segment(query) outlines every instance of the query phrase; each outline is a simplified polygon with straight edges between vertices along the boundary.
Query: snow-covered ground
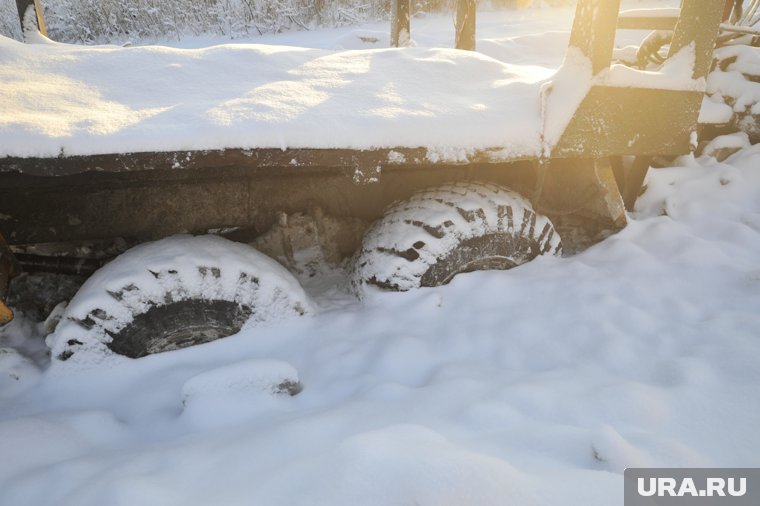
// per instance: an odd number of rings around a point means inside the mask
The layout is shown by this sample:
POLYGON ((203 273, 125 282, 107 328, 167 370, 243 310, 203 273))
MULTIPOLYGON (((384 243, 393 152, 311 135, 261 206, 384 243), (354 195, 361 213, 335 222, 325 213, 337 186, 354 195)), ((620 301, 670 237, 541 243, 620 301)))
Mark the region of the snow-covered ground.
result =
MULTIPOLYGON (((681 157, 672 168, 654 170, 627 228, 583 253, 567 258, 544 257, 510 271, 461 274, 448 286, 401 293, 374 293, 360 303, 347 290, 345 273, 333 270, 303 284, 318 306, 312 315, 257 329, 200 346, 119 363, 84 368, 46 359, 41 325, 21 317, 0 331, 0 505, 326 505, 622 505, 623 469, 634 466, 760 466, 760 193, 760 147, 745 147, 721 164, 712 158, 681 157), (292 397, 271 392, 282 381, 301 381, 304 391, 292 397)), ((484 21, 479 46, 495 58, 556 68, 562 60, 572 10, 537 10, 520 12, 522 22, 484 21)), ((326 47, 354 42, 348 30, 294 33, 267 41, 326 47)), ((443 45, 446 18, 418 20, 417 45, 443 45)))

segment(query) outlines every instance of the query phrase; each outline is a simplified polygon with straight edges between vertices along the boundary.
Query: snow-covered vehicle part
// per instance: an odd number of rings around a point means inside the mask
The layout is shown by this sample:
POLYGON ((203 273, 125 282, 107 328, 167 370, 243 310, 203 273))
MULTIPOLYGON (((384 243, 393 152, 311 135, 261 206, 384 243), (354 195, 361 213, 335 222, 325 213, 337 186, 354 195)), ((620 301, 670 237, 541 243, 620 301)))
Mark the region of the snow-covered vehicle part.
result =
POLYGON ((495 184, 468 182, 449 184, 419 192, 407 200, 392 205, 383 217, 372 226, 366 234, 361 248, 352 262, 352 284, 360 294, 368 284, 385 289, 403 291, 419 287, 439 286, 450 282, 457 274, 481 270, 505 270, 527 262, 541 254, 561 254, 561 241, 549 219, 534 212, 529 202, 518 194, 495 184))
POLYGON ((303 315, 312 311, 312 304, 294 277, 276 262, 246 245, 226 240, 216 236, 174 236, 135 247, 118 257, 91 276, 68 305, 55 332, 46 338, 54 358, 64 360, 81 353, 100 355, 114 353, 133 358, 204 343, 237 333, 241 328, 303 315))
MULTIPOLYGON (((183 233, 215 233, 248 243, 268 236, 273 244, 287 233, 268 233, 278 225, 286 229, 297 221, 282 216, 331 216, 351 224, 351 234, 314 233, 315 238, 337 237, 339 255, 349 255, 358 243, 352 231, 381 218, 389 203, 407 200, 418 190, 452 182, 480 181, 509 187, 528 198, 536 212, 548 217, 562 237, 564 251, 574 252, 623 228, 627 222, 618 181, 626 181, 626 193, 635 196, 644 177, 616 177, 614 160, 628 156, 642 157, 633 167, 648 168, 647 156, 689 154, 704 94, 701 85, 709 70, 725 0, 684 0, 669 49, 676 64, 666 72, 646 72, 611 64, 620 0, 579 0, 565 60, 555 75, 540 74, 472 52, 419 47, 400 50, 336 51, 257 45, 238 45, 192 50, 152 47, 96 48, 54 44, 26 29, 26 44, 0 38, 5 64, 0 70, 0 98, 8 97, 7 121, 0 126, 0 133, 8 142, 0 144, 0 231, 17 254, 39 244, 126 240, 137 243, 183 233), (430 76, 426 82, 408 76, 430 76), (166 82, 175 83, 167 94, 166 82)), ((53 339, 58 355, 80 345, 74 335, 69 339, 53 339)), ((112 338, 105 331, 89 341, 107 349, 112 338)), ((468 268, 488 267, 492 261, 471 259, 468 268)), ((281 256, 289 257, 292 241, 282 241, 281 256)), ((84 322, 97 306, 75 316, 84 322)), ((33 26, 35 16, 21 16, 33 26)))
MULTIPOLYGON (((738 0, 726 0, 720 30, 713 55, 714 60, 706 80, 706 96, 699 116, 700 130, 698 153, 705 153, 704 149, 717 137, 738 132, 745 132, 753 144, 760 141, 760 46, 760 2, 745 2, 738 0)), ((657 71, 673 53, 668 50, 680 11, 677 7, 657 9, 640 9, 621 13, 619 27, 639 29, 655 29, 643 41, 632 58, 632 53, 621 52, 619 56, 627 63, 650 71, 657 71)), ((730 153, 730 149, 724 149, 719 157, 730 153)))

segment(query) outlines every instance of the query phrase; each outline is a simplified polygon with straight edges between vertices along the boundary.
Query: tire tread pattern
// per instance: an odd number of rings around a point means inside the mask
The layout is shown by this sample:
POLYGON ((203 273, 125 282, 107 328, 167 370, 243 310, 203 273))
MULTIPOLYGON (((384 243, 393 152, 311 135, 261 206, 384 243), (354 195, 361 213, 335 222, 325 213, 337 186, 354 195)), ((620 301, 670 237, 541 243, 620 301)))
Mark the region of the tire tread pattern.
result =
POLYGON ((503 255, 516 265, 522 264, 541 254, 561 255, 562 245, 560 239, 549 219, 535 213, 526 199, 511 190, 492 183, 459 182, 417 192, 408 200, 391 205, 383 217, 370 228, 365 236, 362 246, 352 260, 351 283, 360 296, 365 287, 373 285, 381 288, 402 291, 428 285, 431 281, 431 271, 438 263, 456 257, 460 262, 462 254, 452 256, 452 252, 466 243, 471 245, 474 239, 480 237, 502 237, 498 241, 503 255))

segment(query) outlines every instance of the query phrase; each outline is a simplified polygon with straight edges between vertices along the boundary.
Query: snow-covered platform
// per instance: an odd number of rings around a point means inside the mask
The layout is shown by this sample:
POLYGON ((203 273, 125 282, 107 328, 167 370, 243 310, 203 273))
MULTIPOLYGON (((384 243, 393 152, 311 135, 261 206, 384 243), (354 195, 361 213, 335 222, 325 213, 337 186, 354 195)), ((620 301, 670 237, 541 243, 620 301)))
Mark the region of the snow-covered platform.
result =
POLYGON ((533 157, 540 153, 542 129, 540 87, 550 74, 546 68, 506 64, 479 53, 445 49, 420 48, 336 51, 252 44, 219 46, 191 50, 154 46, 132 47, 103 46, 83 47, 50 42, 26 45, 0 36, 0 139, 0 156, 39 158, 116 153, 216 150, 228 148, 251 149, 344 149, 361 150, 399 147, 456 150, 498 149, 510 158, 533 157))

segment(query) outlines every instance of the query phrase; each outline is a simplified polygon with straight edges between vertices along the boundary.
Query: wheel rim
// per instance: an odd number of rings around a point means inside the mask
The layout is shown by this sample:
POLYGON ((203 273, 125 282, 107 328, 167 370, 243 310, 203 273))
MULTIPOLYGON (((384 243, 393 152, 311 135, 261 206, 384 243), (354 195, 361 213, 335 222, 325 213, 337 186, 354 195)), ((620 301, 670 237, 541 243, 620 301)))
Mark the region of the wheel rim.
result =
POLYGON ((447 284, 456 276, 460 274, 478 271, 495 270, 508 270, 518 265, 515 262, 506 257, 500 256, 491 256, 473 260, 463 265, 443 279, 443 284, 447 284))
POLYGON ((146 350, 148 354, 152 354, 175 350, 191 346, 210 342, 220 338, 227 337, 238 332, 240 328, 235 328, 231 326, 224 327, 207 325, 202 327, 196 325, 177 329, 157 336, 147 343, 146 350))
POLYGON ((251 307, 229 301, 190 299, 152 307, 145 312, 134 317, 132 321, 117 333, 112 334, 112 340, 107 346, 114 352, 132 358, 138 358, 151 354, 174 350, 205 343, 236 334, 250 317, 253 311, 251 307))

